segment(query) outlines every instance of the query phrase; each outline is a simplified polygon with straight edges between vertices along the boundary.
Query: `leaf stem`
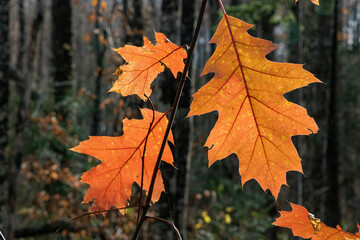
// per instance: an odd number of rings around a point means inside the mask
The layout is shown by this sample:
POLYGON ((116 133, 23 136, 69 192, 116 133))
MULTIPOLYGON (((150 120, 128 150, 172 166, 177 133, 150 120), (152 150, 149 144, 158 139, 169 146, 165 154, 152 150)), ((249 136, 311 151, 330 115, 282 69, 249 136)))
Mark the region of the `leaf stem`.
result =
POLYGON ((190 47, 188 51, 188 55, 180 80, 172 108, 171 114, 169 120, 165 133, 159 153, 152 176, 148 194, 144 208, 140 219, 135 230, 132 240, 136 240, 139 234, 141 228, 147 216, 146 217, 147 212, 150 207, 152 195, 153 194, 154 186, 157 174, 160 166, 161 160, 167 141, 175 116, 179 103, 182 92, 186 81, 187 73, 189 69, 193 52, 196 44, 205 10, 207 0, 202 0, 200 11, 196 27, 190 47))
POLYGON ((222 11, 225 16, 226 13, 225 8, 221 0, 218 0, 219 5, 220 4, 222 11))

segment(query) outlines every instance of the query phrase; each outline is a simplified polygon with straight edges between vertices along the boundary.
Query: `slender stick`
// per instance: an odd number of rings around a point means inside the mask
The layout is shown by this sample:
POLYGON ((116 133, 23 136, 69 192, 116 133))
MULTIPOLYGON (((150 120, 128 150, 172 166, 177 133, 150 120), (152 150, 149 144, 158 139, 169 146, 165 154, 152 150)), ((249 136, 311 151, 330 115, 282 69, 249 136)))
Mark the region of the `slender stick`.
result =
MULTIPOLYGON (((118 212, 120 210, 126 210, 124 209, 139 207, 138 205, 132 205, 130 206, 126 206, 126 207, 110 209, 94 211, 85 213, 81 215, 71 219, 68 221, 62 224, 61 225, 55 232, 55 233, 59 233, 60 231, 64 226, 69 224, 83 217, 92 215, 93 214, 106 213, 114 211, 114 212, 118 212)), ((58 240, 59 238, 59 234, 57 238, 58 240)))
POLYGON ((1 231, 0 230, 0 234, 1 240, 6 240, 1 231))
POLYGON ((181 234, 180 233, 176 226, 175 227, 174 223, 162 218, 150 216, 146 216, 146 218, 151 219, 152 219, 164 222, 172 227, 174 231, 175 231, 178 238, 178 240, 182 240, 181 234))
POLYGON ((171 115, 165 133, 159 153, 152 176, 148 194, 145 205, 143 210, 142 215, 138 223, 136 228, 132 240, 136 240, 138 236, 143 223, 145 222, 147 212, 150 207, 152 195, 157 174, 161 161, 162 155, 164 151, 171 128, 173 123, 178 106, 182 91, 186 81, 187 73, 189 69, 192 56, 200 30, 201 25, 205 10, 207 0, 202 0, 201 8, 200 11, 191 45, 188 51, 188 55, 181 77, 180 81, 174 101, 172 108, 171 115))

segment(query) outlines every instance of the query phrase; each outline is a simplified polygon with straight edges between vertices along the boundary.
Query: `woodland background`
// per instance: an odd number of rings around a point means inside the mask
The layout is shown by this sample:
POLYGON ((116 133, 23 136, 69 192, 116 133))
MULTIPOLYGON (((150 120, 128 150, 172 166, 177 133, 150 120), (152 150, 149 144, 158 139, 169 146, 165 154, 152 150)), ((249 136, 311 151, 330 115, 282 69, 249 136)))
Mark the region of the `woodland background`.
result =
MULTIPOLYGON (((85 216, 63 227, 59 234, 54 233, 61 224, 87 212, 87 206, 80 204, 87 185, 79 183, 80 175, 99 161, 67 150, 91 135, 117 136, 122 134, 122 119, 127 118, 139 118, 138 106, 149 107, 136 96, 124 97, 114 93, 107 93, 115 79, 114 71, 124 61, 111 49, 121 47, 125 44, 142 45, 142 34, 153 40, 154 30, 162 32, 173 42, 179 45, 190 43, 200 4, 199 0, 21 0, 0 0, 0 204, 1 210, 0 227, 8 239, 129 239, 135 227, 136 210, 128 210, 125 217, 116 212, 109 212, 106 218, 99 216, 85 216)), ((356 222, 360 222, 360 140, 360 0, 323 0, 318 7, 305 0, 295 5, 292 0, 223 0, 229 14, 253 24, 252 35, 270 40, 281 46, 267 57, 275 61, 300 63, 326 84, 315 84, 285 95, 289 99, 306 107, 319 126, 320 133, 310 136, 293 137, 302 160, 305 175, 293 172, 288 174, 289 187, 283 187, 277 202, 253 180, 242 187, 235 155, 224 161, 218 161, 208 170, 206 149, 201 148, 217 118, 216 112, 203 117, 184 118, 188 111, 192 93, 209 80, 209 76, 199 78, 202 68, 216 46, 207 44, 222 16, 217 0, 210 0, 192 63, 190 76, 173 129, 176 147, 174 151, 177 170, 163 164, 167 192, 153 208, 152 214, 173 220, 185 239, 289 239, 292 234, 287 230, 270 225, 278 215, 276 209, 289 209, 288 201, 301 204, 326 224, 333 227, 339 224, 347 231, 355 232, 356 222)), ((177 82, 167 70, 153 85, 152 99, 159 111, 167 111, 175 95, 177 82)), ((168 226, 158 222, 148 222, 143 229, 142 239, 172 239, 172 232, 168 226)))

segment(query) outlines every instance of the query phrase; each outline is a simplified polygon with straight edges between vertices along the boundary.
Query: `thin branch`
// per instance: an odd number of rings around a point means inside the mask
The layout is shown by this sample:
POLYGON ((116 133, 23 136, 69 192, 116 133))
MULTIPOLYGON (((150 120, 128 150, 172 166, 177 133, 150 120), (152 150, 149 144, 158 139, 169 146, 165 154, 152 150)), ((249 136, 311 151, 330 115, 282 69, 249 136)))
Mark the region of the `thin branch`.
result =
POLYGON ((136 240, 137 238, 143 223, 145 221, 147 212, 150 207, 152 195, 157 174, 161 161, 162 155, 164 151, 171 128, 173 123, 178 106, 183 88, 185 84, 186 80, 187 73, 189 69, 191 61, 192 56, 200 30, 201 25, 205 10, 207 0, 202 0, 201 8, 200 11, 196 27, 191 45, 188 52, 188 56, 182 74, 173 105, 170 118, 165 133, 156 163, 153 172, 148 194, 142 215, 138 224, 136 228, 132 240, 136 240))
POLYGON ((182 240, 182 239, 181 235, 179 231, 173 222, 167 220, 162 218, 150 216, 146 216, 146 218, 150 219, 154 219, 155 220, 164 222, 172 227, 175 232, 176 232, 178 239, 178 240, 182 240))
POLYGON ((68 225, 73 222, 83 217, 88 216, 94 214, 104 213, 116 211, 123 210, 130 208, 134 208, 139 206, 137 205, 130 205, 132 206, 121 207, 123 208, 118 208, 103 210, 94 211, 82 214, 82 215, 76 217, 71 219, 68 221, 62 224, 55 232, 56 233, 60 231, 64 226, 68 225))
POLYGON ((151 107, 153 113, 151 122, 145 139, 144 148, 142 156, 142 163, 141 176, 140 193, 139 204, 137 220, 137 224, 138 224, 140 217, 141 207, 142 203, 143 185, 144 168, 145 162, 145 158, 147 143, 149 135, 152 129, 152 126, 155 120, 155 113, 154 106, 150 98, 145 94, 144 94, 148 101, 151 107))
POLYGON ((0 234, 1 240, 6 240, 1 231, 0 230, 0 234))

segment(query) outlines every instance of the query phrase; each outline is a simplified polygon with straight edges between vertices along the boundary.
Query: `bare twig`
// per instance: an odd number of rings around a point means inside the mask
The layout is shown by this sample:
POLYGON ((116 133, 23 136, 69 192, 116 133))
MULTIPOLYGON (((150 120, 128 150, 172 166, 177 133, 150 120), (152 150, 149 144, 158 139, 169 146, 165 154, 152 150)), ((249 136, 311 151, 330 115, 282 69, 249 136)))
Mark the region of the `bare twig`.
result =
POLYGON ((94 211, 82 214, 82 215, 76 217, 71 219, 68 221, 62 224, 55 232, 56 233, 60 231, 64 226, 69 224, 83 217, 88 216, 94 214, 104 213, 116 211, 123 210, 130 208, 134 208, 139 206, 137 205, 130 205, 132 206, 121 207, 123 208, 118 208, 103 210, 94 211))
POLYGON ((182 240, 181 234, 180 233, 176 226, 175 226, 173 222, 167 220, 162 218, 150 216, 146 216, 146 218, 150 219, 154 219, 155 220, 164 222, 172 227, 175 232, 176 232, 178 239, 178 240, 182 240))
POLYGON ((6 240, 1 231, 0 230, 0 234, 1 240, 6 240))

